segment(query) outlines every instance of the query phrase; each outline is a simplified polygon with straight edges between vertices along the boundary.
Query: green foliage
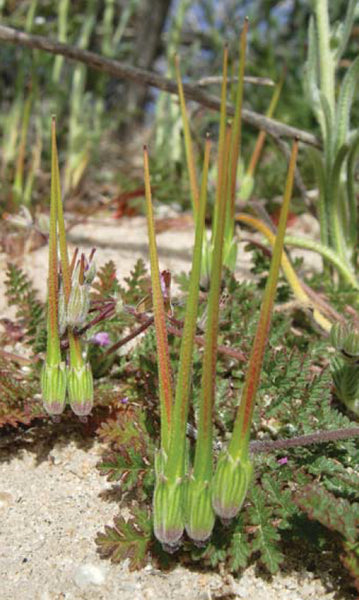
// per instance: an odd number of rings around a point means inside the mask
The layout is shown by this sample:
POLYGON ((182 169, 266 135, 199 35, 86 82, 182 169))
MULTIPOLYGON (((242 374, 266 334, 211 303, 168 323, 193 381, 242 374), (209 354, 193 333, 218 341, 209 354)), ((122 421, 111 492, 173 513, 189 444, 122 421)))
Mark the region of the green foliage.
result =
POLYGON ((27 425, 34 419, 45 415, 39 402, 35 397, 39 390, 38 382, 31 379, 28 374, 24 373, 10 361, 0 356, 0 428, 6 425, 10 425, 14 427, 21 423, 27 425))
POLYGON ((133 515, 129 521, 120 516, 116 517, 114 521, 114 527, 105 526, 105 533, 98 533, 96 540, 100 555, 104 558, 110 557, 113 562, 118 563, 129 558, 129 566, 131 570, 138 569, 144 566, 147 561, 147 553, 152 534, 152 523, 148 510, 135 509, 133 515))
POLYGON ((353 578, 357 589, 359 586, 359 503, 351 503, 328 492, 316 484, 312 484, 305 487, 297 492, 294 500, 297 506, 308 515, 309 519, 319 521, 323 526, 339 535, 343 546, 344 552, 341 556, 342 563, 347 567, 353 578))
MULTIPOLYGON (((238 517, 228 526, 217 524, 211 539, 204 547, 198 548, 185 539, 176 556, 186 563, 195 561, 215 569, 220 563, 230 572, 237 573, 255 559, 263 564, 270 573, 275 573, 283 562, 289 547, 296 548, 300 540, 321 551, 325 548, 332 549, 333 532, 324 524, 328 517, 328 505, 319 503, 316 512, 312 515, 318 526, 309 528, 308 511, 299 505, 303 489, 316 484, 321 494, 334 495, 340 506, 350 506, 350 514, 355 514, 359 500, 359 479, 355 471, 359 456, 358 444, 348 440, 286 449, 275 452, 255 454, 255 480, 250 493, 238 517)), ((278 310, 273 315, 274 321, 265 358, 257 407, 254 414, 253 439, 275 440, 314 432, 355 426, 343 407, 333 399, 331 377, 329 367, 330 353, 327 342, 319 339, 311 328, 294 331, 288 314, 278 310)), ((220 322, 220 343, 248 353, 258 317, 260 299, 255 284, 238 281, 226 270, 222 284, 223 301, 220 322)), ((147 431, 152 444, 158 439, 159 425, 159 412, 156 403, 157 372, 154 334, 150 331, 139 343, 131 356, 131 374, 126 383, 130 392, 130 408, 140 402, 144 422, 153 424, 147 431)), ((235 409, 244 379, 245 364, 221 353, 216 367, 219 384, 216 403, 218 417, 214 425, 219 436, 225 439, 232 426, 235 409)), ((145 453, 128 452, 125 461, 121 452, 113 450, 111 462, 107 464, 108 476, 118 477, 125 490, 127 476, 129 485, 144 508, 151 505, 153 469, 151 455, 146 446, 145 453), (135 472, 140 472, 140 480, 146 481, 145 490, 132 487, 135 472), (149 464, 142 460, 143 455, 149 459, 149 464)), ((343 564, 355 575, 356 556, 352 534, 349 527, 342 530, 343 564)), ((126 433, 118 425, 109 427, 108 439, 112 445, 116 439, 137 439, 131 420, 124 425, 126 433)), ((201 363, 201 351, 196 350, 193 371, 194 387, 200 379, 201 363)), ((174 365, 178 361, 179 341, 171 337, 171 358, 174 365)), ((183 302, 174 302, 176 319, 183 318, 183 302)), ((148 540, 152 555, 162 560, 158 547, 148 540)), ((195 396, 195 412, 189 416, 192 426, 196 427, 197 400, 195 396)), ((181 288, 187 290, 187 277, 181 276, 181 288)), ((128 541, 118 539, 114 554, 122 543, 125 549, 128 541)), ((201 306, 200 323, 204 316, 205 301, 201 306)), ((111 545, 113 532, 106 541, 111 545)))
POLYGON ((115 419, 109 419, 102 424, 98 431, 99 438, 109 446, 109 450, 104 456, 98 466, 100 473, 106 476, 109 481, 120 481, 122 491, 128 491, 136 489, 139 497, 146 497, 153 486, 153 473, 150 467, 153 466, 154 444, 148 433, 145 421, 145 414, 138 408, 129 406, 117 411, 115 419))
POLYGON ((17 265, 9 263, 5 281, 6 289, 5 293, 9 304, 16 306, 16 318, 19 324, 23 326, 26 340, 29 345, 33 346, 36 352, 44 350, 44 333, 45 329, 44 324, 44 305, 38 300, 37 293, 34 288, 32 283, 28 277, 17 265))

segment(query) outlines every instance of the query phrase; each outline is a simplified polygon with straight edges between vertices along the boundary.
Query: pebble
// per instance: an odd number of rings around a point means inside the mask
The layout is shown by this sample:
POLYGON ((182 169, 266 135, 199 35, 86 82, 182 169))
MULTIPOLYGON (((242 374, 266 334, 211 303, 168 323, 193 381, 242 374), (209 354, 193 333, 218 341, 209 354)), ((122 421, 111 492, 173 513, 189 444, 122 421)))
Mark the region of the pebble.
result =
POLYGON ((7 492, 0 492, 0 509, 2 508, 6 508, 11 505, 14 501, 14 500, 13 496, 9 493, 7 492))
POLYGON ((106 578, 106 570, 104 566, 99 566, 92 563, 84 563, 77 568, 74 574, 73 578, 77 586, 81 588, 91 585, 101 585, 105 582, 106 578))

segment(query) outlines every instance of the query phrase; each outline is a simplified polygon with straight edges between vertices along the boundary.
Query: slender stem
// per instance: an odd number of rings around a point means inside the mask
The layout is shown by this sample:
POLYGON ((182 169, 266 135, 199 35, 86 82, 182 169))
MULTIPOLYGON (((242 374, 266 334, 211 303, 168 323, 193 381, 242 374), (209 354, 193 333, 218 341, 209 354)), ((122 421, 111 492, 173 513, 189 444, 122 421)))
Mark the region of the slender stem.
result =
MULTIPOLYGON (((292 266, 285 252, 283 250, 281 260, 281 265, 288 282, 292 289, 295 296, 303 306, 308 307, 316 306, 313 315, 318 324, 326 331, 330 331, 332 325, 330 321, 321 313, 319 309, 305 291, 292 266)), ((263 222, 256 218, 246 214, 236 214, 236 220, 250 225, 265 235, 265 236, 273 248, 274 247, 276 238, 275 234, 263 222)))
POLYGON ((53 115, 52 120, 51 132, 52 138, 52 180, 51 184, 53 193, 56 200, 56 206, 59 237, 59 245, 61 261, 61 265, 65 302, 66 306, 68 303, 71 291, 71 276, 68 255, 65 226, 64 221, 63 208, 61 196, 60 177, 58 161, 58 154, 56 140, 56 119, 53 115))
POLYGON ((298 148, 298 142, 294 141, 287 178, 284 196, 276 240, 259 319, 256 333, 251 352, 240 403, 235 422, 233 433, 228 449, 229 454, 236 460, 239 456, 246 457, 248 453, 250 430, 256 394, 258 386, 270 324, 283 248, 285 232, 293 184, 295 167, 298 148))
POLYGON ((148 231, 151 271, 153 303, 154 317, 157 339, 158 372, 159 376, 161 416, 161 446, 168 454, 170 436, 172 408, 172 380, 170 364, 165 311, 160 279, 153 212, 151 194, 149 167, 148 154, 147 147, 144 147, 144 168, 145 190, 148 231))
POLYGON ((228 215, 226 238, 229 235, 233 236, 234 221, 235 199, 236 184, 238 164, 240 154, 241 142, 242 104, 243 106, 244 75, 245 69, 246 51, 248 27, 248 19, 245 20, 240 39, 240 56, 239 63, 238 82, 236 94, 235 109, 235 115, 233 124, 230 154, 230 202, 227 207, 228 215))
POLYGON ((179 56, 175 55, 175 69, 178 88, 178 92, 180 103, 185 144, 188 173, 189 173, 192 207, 194 217, 195 221, 199 205, 199 194, 193 148, 189 123, 186 108, 180 69, 180 63, 179 56))
POLYGON ((223 52, 222 78, 221 93, 220 124, 218 150, 218 158, 217 175, 216 194, 213 221, 213 231, 212 235, 214 240, 216 235, 217 223, 218 218, 217 214, 220 203, 220 195, 223 189, 223 180, 225 171, 224 168, 225 140, 226 136, 226 110, 227 88, 228 62, 228 45, 225 44, 223 52))
POLYGON ((48 321, 47 350, 46 359, 48 364, 53 365, 59 363, 60 345, 58 330, 58 267, 57 244, 57 212, 55 186, 55 175, 54 162, 52 162, 51 187, 50 214, 49 247, 48 285, 48 321))
POLYGON ((285 237, 285 244, 287 245, 310 250, 319 254, 336 268, 345 281, 356 289, 359 289, 359 283, 354 273, 344 264, 336 253, 330 248, 316 241, 309 239, 290 235, 285 237))
POLYGON ((192 266, 183 332, 177 381, 170 446, 166 475, 174 480, 183 476, 185 463, 186 429, 189 403, 192 359, 199 301, 199 287, 201 270, 202 247, 205 228, 205 215, 207 200, 207 185, 210 149, 210 142, 207 138, 205 146, 204 160, 199 208, 196 221, 196 227, 192 266))
MULTIPOLYGON (((218 219, 216 235, 214 243, 211 274, 211 281, 208 302, 208 312, 202 372, 202 380, 199 411, 198 437, 196 445, 194 464, 194 477, 210 480, 212 475, 212 443, 213 431, 212 418, 215 390, 219 309, 219 303, 223 254, 223 248, 227 194, 228 190, 228 175, 222 183, 223 188, 220 197, 220 205, 218 211, 218 219)), ((225 154, 225 160, 224 164, 228 164, 229 151, 231 132, 231 127, 229 126, 226 133, 225 154)))
POLYGON ((255 454, 260 453, 265 453, 277 450, 286 450, 290 448, 306 446, 308 445, 332 442, 348 439, 352 437, 359 437, 359 427, 353 427, 351 428, 345 428, 336 430, 320 431, 314 433, 285 439, 258 441, 252 441, 250 444, 250 451, 255 454))
MULTIPOLYGON (((248 166, 247 173, 248 175, 253 176, 256 166, 260 157, 265 140, 267 135, 266 131, 261 130, 258 135, 254 149, 248 166)), ((283 85, 285 76, 285 69, 280 79, 275 87, 266 115, 268 118, 272 118, 278 103, 283 85)))

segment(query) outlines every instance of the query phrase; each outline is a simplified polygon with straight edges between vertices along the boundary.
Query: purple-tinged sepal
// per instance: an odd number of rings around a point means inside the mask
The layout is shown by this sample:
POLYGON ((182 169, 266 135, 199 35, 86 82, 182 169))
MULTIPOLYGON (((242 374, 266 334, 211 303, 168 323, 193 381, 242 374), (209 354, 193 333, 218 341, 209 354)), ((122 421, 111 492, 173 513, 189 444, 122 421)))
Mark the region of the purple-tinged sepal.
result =
POLYGON ((209 481, 197 478, 192 475, 190 475, 186 488, 185 519, 185 526, 188 536, 195 542, 202 543, 209 539, 212 533, 215 521, 215 514, 212 505, 211 486, 209 481))
POLYGON ((249 485, 253 475, 253 466, 251 462, 248 458, 240 458, 234 459, 227 450, 224 450, 219 457, 212 483, 212 501, 213 509, 220 518, 226 521, 236 516, 240 510, 246 497, 249 485))
POLYGON ((80 366, 72 366, 68 367, 67 378, 69 402, 72 410, 77 416, 82 417, 88 416, 93 407, 93 377, 90 365, 86 363, 80 366))
POLYGON ((167 551, 174 551, 179 547, 184 529, 184 484, 181 478, 170 481, 164 474, 167 458, 163 450, 156 453, 155 462, 156 479, 153 502, 154 534, 167 551))
POLYGON ((67 380, 66 367, 64 362, 60 362, 56 364, 52 365, 45 362, 43 365, 41 375, 41 384, 43 403, 46 412, 51 415, 60 415, 64 410, 66 402, 66 396, 67 380))

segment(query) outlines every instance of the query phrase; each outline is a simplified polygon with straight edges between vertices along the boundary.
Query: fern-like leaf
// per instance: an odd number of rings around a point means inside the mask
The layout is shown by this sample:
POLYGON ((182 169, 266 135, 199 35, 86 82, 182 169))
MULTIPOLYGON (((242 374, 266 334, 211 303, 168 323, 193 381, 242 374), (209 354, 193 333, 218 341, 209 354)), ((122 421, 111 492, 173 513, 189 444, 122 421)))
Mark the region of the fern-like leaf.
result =
POLYGON ((280 537, 275 526, 271 523, 272 517, 272 510, 266 504, 266 495, 259 487, 253 486, 251 493, 251 498, 252 505, 248 511, 250 519, 250 523, 253 527, 254 540, 251 546, 252 552, 259 551, 261 562, 266 566, 270 573, 275 574, 278 570, 280 565, 284 560, 284 556, 280 550, 277 543, 280 539, 280 537))
POLYGON ((123 517, 119 516, 114 519, 114 527, 105 526, 105 533, 97 533, 96 542, 100 555, 104 558, 110 558, 112 562, 117 563, 129 558, 129 568, 133 570, 142 568, 146 563, 147 554, 152 537, 152 526, 151 519, 147 511, 136 509, 130 520, 126 521, 123 517))
POLYGON ((40 327, 45 328, 44 309, 44 305, 38 300, 37 293, 27 275, 16 265, 9 263, 7 270, 7 279, 5 280, 6 292, 5 292, 9 305, 15 305, 17 309, 16 314, 16 318, 23 324, 27 343, 33 345, 37 340, 40 327))
POLYGON ((311 484, 297 491, 294 497, 294 501, 301 510, 307 514, 310 519, 318 521, 330 530, 340 534, 343 538, 349 542, 354 543, 359 540, 359 504, 355 503, 351 504, 346 500, 335 496, 321 487, 315 484, 311 484))

